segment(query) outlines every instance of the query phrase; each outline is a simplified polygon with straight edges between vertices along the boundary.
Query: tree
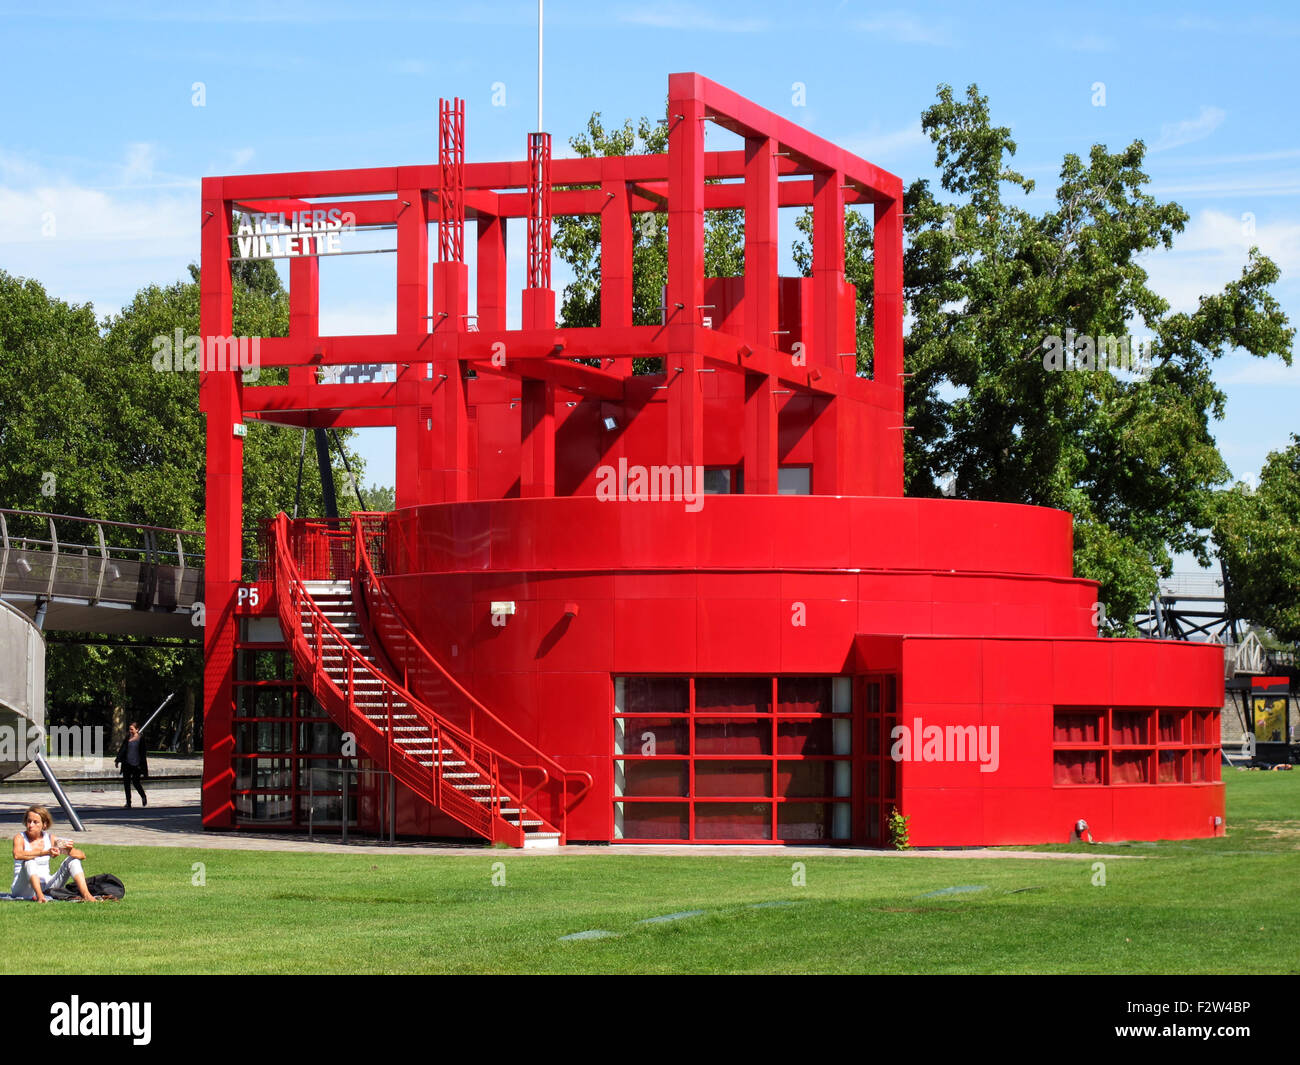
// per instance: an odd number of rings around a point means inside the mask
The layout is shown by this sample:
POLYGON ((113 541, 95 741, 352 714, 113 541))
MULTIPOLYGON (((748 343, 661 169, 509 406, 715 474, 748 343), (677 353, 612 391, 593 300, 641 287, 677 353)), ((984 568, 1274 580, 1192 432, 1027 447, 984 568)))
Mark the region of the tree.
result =
POLYGON ((910 245, 905 258, 905 292, 912 323, 905 345, 909 380, 906 423, 914 426, 906 466, 908 494, 938 495, 937 479, 951 471, 959 497, 1059 507, 1075 514, 1075 572, 1100 581, 1105 612, 1123 630, 1150 598, 1156 569, 1170 572, 1170 552, 1190 551, 1207 563, 1208 493, 1228 475, 1210 430, 1209 416, 1222 417, 1225 398, 1210 378, 1213 361, 1234 348, 1290 362, 1293 332, 1269 289, 1279 276, 1276 265, 1252 248, 1241 276, 1189 313, 1170 314, 1168 304, 1149 288, 1141 254, 1171 244, 1189 217, 1176 203, 1158 203, 1145 189, 1142 141, 1114 154, 1094 144, 1085 163, 1075 154, 1065 156, 1053 208, 1037 216, 1005 200, 1004 190, 1028 192, 1034 185, 1008 166, 1016 147, 1007 128, 991 126, 986 98, 972 85, 961 102, 945 84, 921 123, 935 145, 942 187, 955 201, 941 204, 924 180, 911 184, 905 197, 910 245), (1140 374, 1118 374, 1094 368, 1088 357, 1100 338, 1128 336, 1139 322, 1148 331, 1150 363, 1140 374), (1078 339, 1077 370, 1048 368, 1055 336, 1058 355, 1071 329, 1078 339))
MULTIPOLYGON (((71 305, 47 295, 39 283, 0 272, 0 498, 8 508, 46 511, 138 524, 202 530, 205 507, 205 437, 196 372, 154 369, 155 340, 199 335, 198 267, 191 267, 191 281, 143 288, 126 308, 97 327, 91 305, 71 305)), ((47 664, 51 723, 119 724, 128 711, 151 711, 170 689, 199 690, 202 654, 195 648, 151 648, 51 643, 47 664)), ((245 497, 246 557, 254 557, 257 521, 294 506, 300 431, 252 421, 245 443, 245 497)), ((233 327, 237 336, 278 336, 288 332, 288 297, 270 263, 252 263, 234 270, 233 327)), ((322 513, 320 482, 315 461, 305 464, 300 513, 322 513)), ((183 695, 168 708, 150 742, 170 735, 171 717, 184 711, 183 695)), ((138 533, 119 529, 110 533, 111 547, 141 547, 138 533)), ((262 370, 259 383, 273 383, 284 370, 262 370)), ((358 460, 352 459, 354 472, 364 474, 358 460)))
MULTIPOLYGON (((1210 417, 1222 418, 1225 398, 1212 381, 1212 363, 1233 348, 1290 362, 1293 333, 1270 290, 1280 275, 1275 264, 1252 248, 1240 277, 1200 302, 1195 312, 1175 314, 1149 286, 1143 255, 1170 246, 1189 218, 1177 203, 1160 203, 1147 192, 1142 141, 1115 153, 1095 144, 1086 157, 1065 155, 1052 207, 1036 215, 1009 198, 1034 186, 1009 165, 1017 148, 1007 128, 992 125, 987 99, 972 85, 961 100, 944 84, 921 120, 935 147, 943 202, 923 179, 905 191, 904 293, 910 326, 904 344, 907 372, 905 490, 909 495, 938 496, 941 482, 957 497, 1056 507, 1074 514, 1076 574, 1098 581, 1109 631, 1133 632, 1132 617, 1148 603, 1158 571, 1169 573, 1172 553, 1189 552, 1207 563, 1213 489, 1229 475, 1211 434, 1210 417), (1127 366, 1137 355, 1137 374, 1097 369, 1098 343, 1126 337, 1127 366), (1133 333, 1141 327, 1150 339, 1135 352, 1133 333)), ((563 300, 566 325, 595 325, 599 318, 599 225, 595 219, 563 219, 555 245, 576 275, 563 300)), ((846 279, 857 286, 858 367, 872 373, 872 228, 864 213, 846 211, 846 279)), ((642 118, 635 137, 630 123, 609 134, 595 114, 573 146, 583 156, 665 149, 666 129, 642 118)), ((658 306, 665 276, 665 234, 661 226, 649 238, 638 229, 634 273, 639 322, 658 306)), ((706 243, 710 274, 743 274, 743 212, 710 212, 706 243)), ((811 212, 803 212, 793 255, 805 277, 811 272, 811 212)))
MULTIPOLYGON (((561 323, 568 327, 600 325, 600 220, 598 216, 564 216, 556 221, 553 249, 574 272, 574 280, 565 287, 561 307, 561 323)), ((667 221, 660 213, 644 212, 633 217, 633 324, 656 325, 662 321, 664 287, 667 280, 667 221)), ((634 128, 630 119, 622 127, 606 131, 598 111, 590 116, 585 133, 570 139, 571 146, 581 157, 657 154, 667 152, 668 125, 643 116, 634 128)), ((705 266, 707 276, 738 276, 743 274, 743 210, 706 211, 705 230, 705 266)), ((660 359, 635 359, 633 372, 658 372, 660 359)))
POLYGON ((1266 625, 1283 641, 1300 642, 1300 435, 1292 434, 1290 447, 1270 453, 1262 471, 1258 488, 1252 492, 1245 484, 1216 493, 1212 505, 1214 538, 1225 576, 1225 604, 1231 613, 1266 625))

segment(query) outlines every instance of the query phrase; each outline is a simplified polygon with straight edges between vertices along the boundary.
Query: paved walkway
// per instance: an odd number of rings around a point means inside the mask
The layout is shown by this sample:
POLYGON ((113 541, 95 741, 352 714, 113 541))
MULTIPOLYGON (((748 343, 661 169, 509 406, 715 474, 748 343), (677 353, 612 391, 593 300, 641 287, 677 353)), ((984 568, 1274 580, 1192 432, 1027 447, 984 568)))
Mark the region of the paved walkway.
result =
MULTIPOLYGON (((57 778, 65 788, 79 780, 113 778, 120 779, 120 772, 113 762, 116 752, 110 751, 97 758, 52 758, 48 760, 57 778)), ((201 753, 192 756, 155 754, 150 757, 150 779, 173 777, 202 778, 203 757, 201 753)), ((31 781, 44 788, 42 775, 36 763, 32 762, 6 780, 10 782, 31 781)), ((16 784, 6 783, 5 787, 15 787, 16 784)))
MULTIPOLYGON (((193 848, 358 854, 391 853, 484 856, 487 846, 418 842, 393 844, 363 839, 341 844, 336 829, 310 839, 304 834, 237 832, 204 832, 200 816, 200 788, 190 785, 147 788, 150 806, 125 809, 120 784, 65 785, 65 790, 87 831, 83 833, 70 832, 62 812, 41 779, 21 789, 11 785, 0 793, 0 824, 9 824, 18 832, 23 810, 32 803, 47 805, 56 821, 56 832, 75 838, 80 846, 133 845, 193 848)), ((888 859, 921 857, 1059 860, 1090 861, 1099 858, 1136 857, 1093 852, 1073 854, 984 849, 900 852, 863 849, 802 846, 615 845, 570 846, 556 850, 511 850, 510 857, 549 857, 609 855, 709 857, 718 855, 888 859)))

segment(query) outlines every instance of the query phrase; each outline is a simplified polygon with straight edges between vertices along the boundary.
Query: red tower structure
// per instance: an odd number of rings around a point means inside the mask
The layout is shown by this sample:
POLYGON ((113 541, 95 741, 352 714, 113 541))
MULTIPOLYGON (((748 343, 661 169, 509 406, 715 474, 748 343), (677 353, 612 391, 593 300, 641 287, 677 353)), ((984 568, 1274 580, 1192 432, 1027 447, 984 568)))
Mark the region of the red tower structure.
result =
POLYGON ((1097 638, 1094 583, 1073 577, 1071 516, 1039 507, 903 497, 902 181, 695 73, 669 77, 667 154, 552 160, 548 135, 532 134, 526 162, 465 163, 463 103, 440 107, 438 165, 205 179, 203 186, 202 333, 210 340, 231 333, 231 260, 253 247, 289 256, 290 335, 260 340, 261 367, 288 367, 288 384, 247 385, 235 367, 207 366, 200 388, 208 429, 204 824, 215 829, 340 821, 365 829, 527 841, 823 841, 885 846, 893 809, 908 817, 914 846, 1064 841, 1084 822, 1094 839, 1210 836, 1222 831, 1223 790, 1218 778, 1222 650, 1188 643, 1097 638), (395 425, 398 509, 341 522, 275 520, 258 574, 241 572, 243 424, 247 418, 303 427, 395 425), (346 223, 396 230, 397 327, 393 335, 320 336, 318 264, 347 236, 346 223), (599 219, 600 326, 558 329, 549 274, 552 214, 599 219), (856 291, 844 278, 845 205, 869 206, 875 235, 871 374, 858 373, 856 291), (633 324, 633 215, 667 216, 668 262, 662 322, 633 324), (704 213, 744 210, 744 275, 705 277, 704 213), (812 207, 812 276, 778 277, 779 208, 812 207), (528 219, 528 271, 520 329, 506 328, 506 226, 528 219), (394 366, 392 381, 326 383, 323 367, 366 363, 394 366), (463 228, 476 229, 476 307, 470 314, 463 228), (706 121, 739 135, 743 150, 705 151, 706 121), (429 225, 437 222, 439 247, 430 290, 429 225), (659 373, 632 373, 633 358, 660 359, 659 373))

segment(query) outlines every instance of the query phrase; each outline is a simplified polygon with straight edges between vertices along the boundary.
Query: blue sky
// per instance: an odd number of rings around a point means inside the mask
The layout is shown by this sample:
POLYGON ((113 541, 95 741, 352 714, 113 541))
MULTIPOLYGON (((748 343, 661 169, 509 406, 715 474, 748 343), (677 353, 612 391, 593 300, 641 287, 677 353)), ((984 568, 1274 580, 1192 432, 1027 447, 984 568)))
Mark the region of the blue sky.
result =
MULTIPOLYGON (((1013 128, 1017 168, 1039 184, 1025 206, 1040 211, 1049 203, 1063 154, 1144 140, 1154 195, 1180 202, 1192 217, 1173 252, 1150 257, 1153 286, 1179 310, 1238 274, 1252 242, 1278 261, 1284 276, 1275 291, 1292 322, 1300 320, 1300 136, 1293 103, 1299 96, 1300 10, 1288 4, 1088 4, 622 3, 589 4, 547 0, 544 120, 560 155, 594 109, 610 121, 662 112, 669 72, 695 69, 903 177, 935 177, 932 151, 918 124, 939 83, 980 85, 996 122, 1013 128), (794 104, 796 82, 805 86, 805 105, 794 104)), ((435 162, 438 96, 466 99, 467 156, 471 161, 521 157, 536 116, 536 3, 206 3, 191 10, 163 3, 55 3, 0 3, 0 99, 0 268, 40 280, 53 295, 114 314, 144 284, 176 281, 199 253, 199 179, 211 175, 435 162), (505 106, 492 106, 495 83, 505 86, 505 106), (203 83, 203 106, 194 106, 196 82, 203 83)), ((1257 473, 1267 454, 1300 427, 1300 369, 1236 354, 1221 361, 1216 375, 1230 399, 1215 436, 1236 477, 1257 473)), ((322 282, 325 332, 360 333, 392 330, 392 256, 359 256, 330 267, 322 282)), ((371 480, 392 483, 392 433, 374 430, 362 445, 371 480)), ((514 234, 511 264, 515 290, 522 265, 522 234, 514 234)))

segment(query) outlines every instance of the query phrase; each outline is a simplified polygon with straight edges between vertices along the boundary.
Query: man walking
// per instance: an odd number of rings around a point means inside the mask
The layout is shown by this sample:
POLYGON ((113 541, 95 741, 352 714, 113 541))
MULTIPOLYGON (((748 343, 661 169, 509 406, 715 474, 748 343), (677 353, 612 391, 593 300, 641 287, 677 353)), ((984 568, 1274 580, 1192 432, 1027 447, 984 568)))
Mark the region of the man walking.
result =
POLYGON ((131 788, 133 783, 142 801, 142 805, 147 806, 147 797, 140 781, 149 775, 145 745, 137 726, 134 722, 129 725, 128 736, 123 742, 115 759, 115 765, 120 764, 123 777, 126 808, 131 808, 132 802, 131 788))

